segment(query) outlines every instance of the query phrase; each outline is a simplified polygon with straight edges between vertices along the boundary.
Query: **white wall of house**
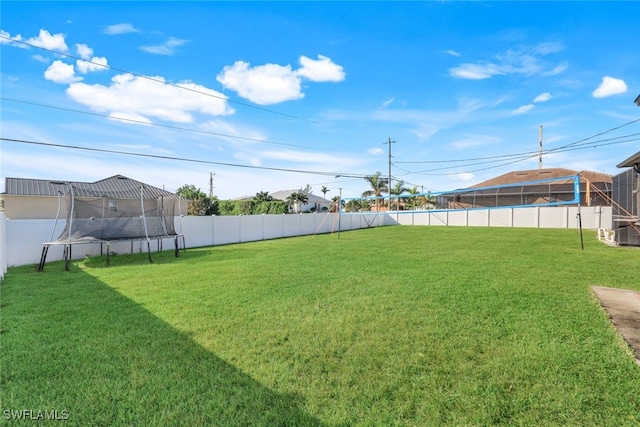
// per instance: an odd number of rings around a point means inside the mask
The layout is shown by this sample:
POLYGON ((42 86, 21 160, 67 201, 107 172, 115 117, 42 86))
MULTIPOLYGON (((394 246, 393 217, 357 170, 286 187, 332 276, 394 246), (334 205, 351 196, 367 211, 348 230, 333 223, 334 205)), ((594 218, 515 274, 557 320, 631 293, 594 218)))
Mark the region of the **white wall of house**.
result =
MULTIPOLYGON (((532 207, 525 208, 485 209, 454 211, 417 211, 345 213, 341 214, 326 213, 274 215, 186 217, 175 217, 175 227, 177 232, 184 235, 187 248, 229 244, 288 237, 336 232, 379 226, 397 225, 448 226, 558 228, 578 228, 578 207, 532 207)), ((64 221, 46 220, 9 220, 0 215, 0 279, 8 267, 39 263, 44 242, 57 238, 64 228, 64 221)), ((584 229, 612 228, 612 213, 610 207, 581 207, 580 218, 584 229)), ((77 259, 101 254, 107 247, 97 244, 73 245, 72 258, 77 259)), ((112 253, 146 252, 146 242, 115 242, 109 246, 112 253)), ((63 246, 52 246, 48 252, 47 261, 61 260, 63 256, 63 246)), ((171 249, 173 244, 171 238, 160 242, 152 240, 152 250, 157 250, 161 246, 165 249, 171 249)))

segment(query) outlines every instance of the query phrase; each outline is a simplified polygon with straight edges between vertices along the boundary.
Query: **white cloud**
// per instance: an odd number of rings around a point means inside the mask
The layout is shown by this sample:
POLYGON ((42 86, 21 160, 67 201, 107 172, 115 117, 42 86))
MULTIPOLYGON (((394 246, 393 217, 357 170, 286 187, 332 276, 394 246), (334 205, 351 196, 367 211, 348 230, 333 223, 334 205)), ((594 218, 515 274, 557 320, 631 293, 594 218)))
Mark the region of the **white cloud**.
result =
POLYGON ((78 71, 84 74, 95 71, 102 71, 106 70, 108 65, 106 57, 93 57, 89 61, 79 60, 76 63, 78 71))
POLYGON ((454 77, 458 78, 476 80, 487 79, 498 75, 521 74, 526 76, 541 75, 555 75, 560 73, 567 69, 566 63, 554 66, 543 61, 542 57, 561 51, 564 48, 559 43, 547 43, 528 48, 524 48, 516 50, 511 49, 499 54, 495 56, 496 62, 486 61, 479 61, 475 63, 465 63, 453 68, 449 69, 449 74, 454 77))
POLYGON ((550 93, 546 92, 547 93, 543 93, 535 97, 535 98, 533 101, 534 103, 545 102, 549 101, 552 97, 550 93))
POLYGON ((619 79, 608 76, 604 76, 599 87, 592 92, 592 96, 595 98, 603 98, 619 94, 625 93, 627 90, 627 86, 624 80, 619 79))
POLYGON ((311 59, 305 56, 301 56, 299 59, 299 63, 302 67, 296 71, 299 76, 300 76, 316 82, 339 82, 345 80, 345 74, 343 67, 332 62, 330 58, 322 55, 318 55, 318 60, 311 59))
POLYGON ((376 147, 377 148, 371 148, 367 150, 368 153, 374 155, 380 155, 384 153, 384 150, 380 148, 376 147))
POLYGON ((464 79, 479 80, 490 78, 496 75, 506 74, 495 64, 473 64, 467 63, 450 69, 449 72, 451 76, 464 79))
POLYGON ((198 112, 213 116, 229 115, 233 113, 233 109, 228 106, 224 95, 218 92, 190 82, 181 82, 174 86, 165 84, 162 77, 145 78, 128 74, 113 76, 111 86, 93 85, 82 83, 71 84, 67 90, 67 94, 77 102, 86 105, 99 112, 106 113, 115 118, 124 118, 135 117, 139 121, 147 121, 151 118, 157 118, 168 121, 184 123, 193 122, 192 112, 198 112))
POLYGON ((544 42, 546 43, 541 43, 535 46, 532 50, 536 53, 543 55, 547 55, 549 54, 561 52, 565 48, 562 44, 558 42, 544 42))
POLYGON ((297 73, 293 71, 289 65, 285 66, 274 64, 268 64, 251 68, 249 64, 243 61, 237 61, 231 66, 225 66, 222 72, 217 76, 217 80, 227 88, 236 91, 238 95, 260 105, 266 105, 275 104, 286 101, 300 99, 305 96, 301 92, 301 81, 297 73))
POLYGON ((513 110, 511 114, 516 115, 518 115, 526 113, 532 110, 536 106, 533 104, 527 104, 529 105, 524 105, 517 108, 518 109, 513 110))
POLYGON ((78 54, 81 58, 86 60, 90 59, 93 54, 93 49, 91 49, 88 45, 84 44, 76 44, 76 49, 78 54))
POLYGON ((65 42, 65 36, 60 33, 52 35, 45 29, 41 29, 38 36, 27 39, 26 43, 39 47, 51 50, 62 52, 67 52, 68 48, 65 42))
POLYGON ((471 135, 473 136, 468 136, 462 139, 457 140, 450 144, 450 148, 457 150, 466 150, 466 149, 484 146, 502 143, 502 139, 497 137, 485 135, 471 135))
POLYGON ((80 77, 76 77, 73 65, 67 64, 59 60, 56 60, 48 67, 43 76, 48 80, 61 84, 66 84, 76 82, 83 79, 80 77))
POLYGON ((386 100, 381 104, 379 108, 385 108, 392 104, 394 101, 394 97, 392 97, 386 100))
POLYGON ((140 114, 129 112, 114 112, 109 114, 109 119, 113 120, 127 123, 140 124, 152 124, 152 121, 148 118, 140 114))
POLYGON ((461 173, 454 174, 450 177, 454 180, 466 182, 470 181, 475 178, 473 173, 465 172, 459 172, 461 173))
POLYGON ((17 47, 26 48, 28 48, 28 46, 22 43, 14 43, 14 41, 18 41, 18 42, 22 41, 22 37, 21 35, 17 35, 12 37, 9 33, 3 30, 0 30, 0 36, 2 36, 0 39, 0 44, 12 44, 17 47))
POLYGON ((176 48, 188 42, 187 40, 184 40, 173 37, 171 37, 164 43, 159 45, 147 46, 143 46, 139 47, 139 49, 148 53, 154 54, 165 55, 174 55, 176 51, 176 48))
POLYGON ((49 60, 41 55, 39 54, 37 54, 32 56, 33 59, 39 62, 47 64, 49 63, 49 60))
POLYGON ((106 70, 107 63, 107 59, 103 57, 93 57, 93 49, 85 44, 75 44, 78 55, 83 59, 75 61, 79 72, 85 74, 89 72, 106 70))
POLYGON ((115 35, 129 33, 138 32, 138 30, 132 25, 128 23, 121 23, 119 24, 111 25, 106 27, 103 32, 108 35, 115 35))
POLYGON ((562 73, 568 69, 568 65, 567 63, 563 63, 547 71, 542 73, 541 75, 546 76, 553 76, 558 75, 562 73))
POLYGON ((445 53, 451 56, 458 57, 462 56, 461 55, 460 53, 454 50, 446 50, 445 53))
POLYGON ((225 66, 216 78, 225 88, 236 91, 238 95, 260 105, 269 105, 304 98, 302 91, 302 78, 317 82, 338 82, 344 80, 345 74, 342 67, 332 62, 330 58, 318 54, 318 60, 313 60, 304 56, 299 57, 300 68, 294 71, 290 65, 268 64, 252 67, 245 61, 236 61, 233 65, 225 66))

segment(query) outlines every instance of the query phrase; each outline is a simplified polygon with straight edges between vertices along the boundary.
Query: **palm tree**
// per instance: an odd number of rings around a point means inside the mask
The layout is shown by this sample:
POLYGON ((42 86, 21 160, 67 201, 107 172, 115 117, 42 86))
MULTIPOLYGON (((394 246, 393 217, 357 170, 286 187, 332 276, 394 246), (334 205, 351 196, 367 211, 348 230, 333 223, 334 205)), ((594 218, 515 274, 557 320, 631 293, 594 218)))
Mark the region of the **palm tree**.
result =
POLYGON ((339 203, 344 209, 345 205, 345 201, 341 200, 339 196, 334 196, 331 200, 330 209, 329 207, 329 212, 333 213, 338 212, 338 207, 339 203))
POLYGON ((293 207, 295 213, 299 213, 300 209, 300 204, 306 205, 308 202, 308 195, 301 191, 297 191, 291 193, 286 200, 289 205, 293 207))
MULTIPOLYGON (((397 181, 393 187, 391 188, 390 195, 394 195, 398 196, 405 192, 409 190, 407 187, 404 187, 404 181, 397 181)), ((395 205, 396 203, 396 209, 399 209, 399 205, 400 201, 403 198, 398 197, 396 200, 395 205)))
POLYGON ((266 202, 273 201, 273 197, 267 192, 257 192, 253 199, 255 202, 266 202))
POLYGON ((323 196, 326 200, 326 193, 330 191, 326 186, 322 186, 321 191, 323 194, 323 196))
POLYGON ((419 193, 419 189, 418 191, 417 186, 412 187, 414 188, 410 188, 406 191, 409 195, 409 202, 410 200, 412 210, 415 210, 416 207, 423 197, 419 197, 418 195, 419 193))
POLYGON ((370 197, 375 196, 375 202, 376 210, 379 210, 379 202, 378 198, 382 197, 382 193, 388 193, 388 180, 382 177, 381 172, 377 171, 374 175, 370 176, 365 176, 365 180, 369 183, 372 188, 362 193, 362 197, 370 197))
POLYGON ((437 208, 437 198, 433 196, 429 193, 428 193, 424 196, 424 205, 426 209, 432 209, 437 208))

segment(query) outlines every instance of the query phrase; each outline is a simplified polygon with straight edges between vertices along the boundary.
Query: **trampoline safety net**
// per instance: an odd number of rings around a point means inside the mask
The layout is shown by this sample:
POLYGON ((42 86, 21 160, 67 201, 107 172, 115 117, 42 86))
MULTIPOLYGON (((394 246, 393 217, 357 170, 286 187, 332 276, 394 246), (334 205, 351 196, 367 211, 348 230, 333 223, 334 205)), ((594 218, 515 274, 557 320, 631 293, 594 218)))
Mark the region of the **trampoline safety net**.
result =
POLYGON ((119 198, 97 198, 89 199, 73 197, 67 194, 67 205, 71 207, 65 228, 55 242, 59 243, 78 242, 95 240, 106 241, 162 237, 175 235, 173 220, 176 200, 165 200, 162 196, 154 200, 144 199, 140 200, 119 198))
POLYGON ((127 188, 120 191, 103 192, 99 195, 94 195, 90 190, 75 183, 69 184, 63 194, 67 208, 66 223, 58 238, 50 242, 45 243, 38 270, 42 271, 50 245, 64 245, 64 259, 67 270, 71 254, 71 248, 73 244, 107 243, 107 263, 109 263, 109 243, 116 241, 147 241, 147 250, 149 254, 149 261, 152 261, 149 240, 154 239, 174 238, 176 257, 179 253, 178 238, 182 238, 184 248, 184 237, 175 232, 174 221, 176 206, 179 202, 179 198, 154 195, 142 185, 137 188, 127 188))

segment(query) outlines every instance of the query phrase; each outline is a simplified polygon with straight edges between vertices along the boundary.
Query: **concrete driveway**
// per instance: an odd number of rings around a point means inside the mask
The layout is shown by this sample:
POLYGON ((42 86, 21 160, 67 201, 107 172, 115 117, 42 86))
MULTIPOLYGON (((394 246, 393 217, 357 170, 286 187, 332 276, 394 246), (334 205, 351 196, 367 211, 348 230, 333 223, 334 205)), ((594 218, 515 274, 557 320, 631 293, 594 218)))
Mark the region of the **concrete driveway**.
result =
POLYGON ((590 287, 605 310, 618 331, 629 345, 634 353, 637 363, 640 364, 640 291, 629 290, 595 286, 590 287))

